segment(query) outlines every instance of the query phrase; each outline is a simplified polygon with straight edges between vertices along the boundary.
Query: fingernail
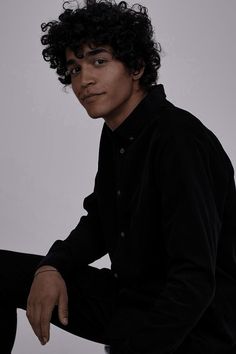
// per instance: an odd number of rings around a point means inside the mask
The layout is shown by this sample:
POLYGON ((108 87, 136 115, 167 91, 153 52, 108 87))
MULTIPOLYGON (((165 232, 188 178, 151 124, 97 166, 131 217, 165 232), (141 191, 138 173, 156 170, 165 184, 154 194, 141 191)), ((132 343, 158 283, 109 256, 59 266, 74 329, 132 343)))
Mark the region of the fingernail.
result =
POLYGON ((67 318, 63 318, 63 324, 66 325, 68 324, 68 319, 67 318))
POLYGON ((46 336, 45 338, 44 336, 41 342, 42 345, 45 345, 47 342, 46 336))

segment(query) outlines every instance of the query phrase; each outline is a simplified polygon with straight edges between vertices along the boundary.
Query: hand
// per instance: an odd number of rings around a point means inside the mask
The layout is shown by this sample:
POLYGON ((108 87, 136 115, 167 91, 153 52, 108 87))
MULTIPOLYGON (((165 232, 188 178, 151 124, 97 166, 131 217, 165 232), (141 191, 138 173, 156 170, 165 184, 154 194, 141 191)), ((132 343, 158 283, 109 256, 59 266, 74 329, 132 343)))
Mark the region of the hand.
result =
POLYGON ((37 270, 36 275, 33 281, 27 302, 27 309, 26 314, 29 321, 32 327, 34 332, 43 346, 45 344, 49 341, 50 333, 50 322, 53 310, 56 305, 58 305, 58 315, 60 322, 64 325, 68 325, 68 301, 67 290, 66 285, 62 277, 59 272, 55 271, 47 271, 40 273, 41 269, 42 270, 56 269, 54 267, 48 266, 43 266, 37 270))

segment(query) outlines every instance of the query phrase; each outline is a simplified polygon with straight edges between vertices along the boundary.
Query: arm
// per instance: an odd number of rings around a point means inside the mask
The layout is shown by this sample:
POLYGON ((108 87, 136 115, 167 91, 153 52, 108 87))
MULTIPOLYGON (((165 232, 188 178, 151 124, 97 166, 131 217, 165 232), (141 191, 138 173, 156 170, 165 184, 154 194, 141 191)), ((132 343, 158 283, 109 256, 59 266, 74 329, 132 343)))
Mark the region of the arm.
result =
POLYGON ((63 276, 69 273, 72 269, 74 270, 79 267, 91 263, 105 255, 107 252, 106 246, 103 238, 96 197, 96 186, 95 191, 90 195, 84 199, 84 208, 88 214, 81 217, 79 224, 76 227, 64 241, 58 240, 53 244, 45 258, 41 262, 38 266, 50 265, 56 268, 63 276))
POLYGON ((127 339, 120 353, 137 353, 154 354, 174 353, 197 323, 212 300, 215 290, 215 271, 217 248, 221 227, 221 212, 228 181, 226 173, 222 173, 224 166, 219 167, 223 162, 217 151, 211 152, 212 159, 209 160, 210 145, 204 145, 191 134, 176 132, 161 143, 161 149, 156 161, 157 180, 161 197, 162 227, 162 236, 164 240, 164 245, 168 261, 168 270, 166 283, 163 290, 156 299, 152 308, 147 311, 143 310, 137 310, 132 317, 136 320, 140 319, 140 328, 127 339))
POLYGON ((36 335, 42 344, 46 344, 49 340, 50 334, 50 321, 54 307, 58 304, 58 315, 60 322, 64 325, 68 324, 67 290, 65 282, 63 278, 71 270, 75 271, 78 267, 89 264, 102 256, 106 253, 106 248, 103 241, 96 201, 95 192, 84 199, 84 208, 87 210, 88 214, 82 217, 79 223, 66 240, 62 241, 56 241, 51 248, 46 256, 41 262, 36 272, 36 275, 32 284, 27 303, 27 317, 36 335))

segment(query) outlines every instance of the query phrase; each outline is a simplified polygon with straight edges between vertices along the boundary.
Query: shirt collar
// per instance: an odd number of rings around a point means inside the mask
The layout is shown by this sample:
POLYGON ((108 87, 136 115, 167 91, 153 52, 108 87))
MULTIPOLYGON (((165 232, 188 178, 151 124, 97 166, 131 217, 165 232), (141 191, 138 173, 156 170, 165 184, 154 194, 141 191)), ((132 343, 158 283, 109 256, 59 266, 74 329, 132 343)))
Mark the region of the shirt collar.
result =
POLYGON ((167 102, 165 93, 164 88, 162 84, 158 84, 151 87, 148 93, 123 122, 120 126, 113 131, 112 132, 108 126, 106 126, 112 137, 116 138, 120 138, 130 142, 136 138, 141 130, 152 120, 157 117, 158 110, 162 107, 165 102, 167 102))

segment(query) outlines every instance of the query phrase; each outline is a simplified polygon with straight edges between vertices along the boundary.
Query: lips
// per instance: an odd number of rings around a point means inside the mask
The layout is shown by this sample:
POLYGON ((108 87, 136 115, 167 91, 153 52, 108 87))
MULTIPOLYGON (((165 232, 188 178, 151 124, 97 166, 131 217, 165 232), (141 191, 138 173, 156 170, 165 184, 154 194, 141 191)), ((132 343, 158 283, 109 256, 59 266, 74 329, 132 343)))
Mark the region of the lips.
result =
POLYGON ((92 94, 85 95, 82 97, 82 101, 86 101, 84 100, 97 96, 104 94, 102 93, 90 93, 92 94))

